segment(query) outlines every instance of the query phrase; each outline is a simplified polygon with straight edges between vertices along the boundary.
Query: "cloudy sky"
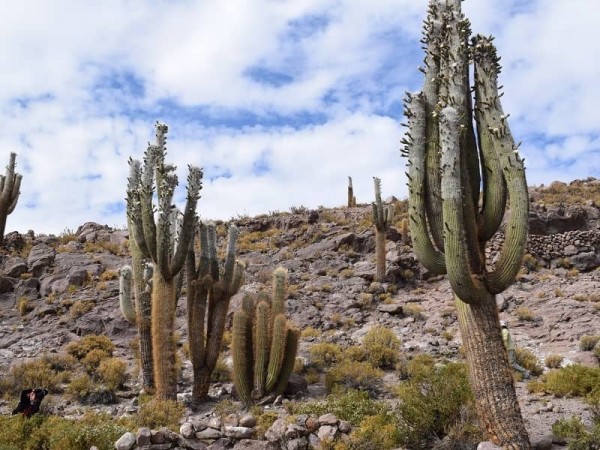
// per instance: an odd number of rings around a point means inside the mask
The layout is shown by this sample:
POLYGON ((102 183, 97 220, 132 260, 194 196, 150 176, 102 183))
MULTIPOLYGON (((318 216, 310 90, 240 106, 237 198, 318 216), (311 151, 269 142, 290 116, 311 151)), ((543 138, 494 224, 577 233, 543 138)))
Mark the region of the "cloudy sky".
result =
MULTIPOLYGON (((406 197, 405 160, 399 156, 403 92, 420 90, 420 31, 427 0, 172 0, 168 1, 116 0, 22 0, 5 4, 0 17, 0 52, 3 56, 0 77, 0 167, 6 164, 10 151, 17 152, 18 171, 23 174, 22 194, 15 212, 8 219, 7 230, 60 233, 92 220, 115 227, 125 225, 124 200, 129 157, 141 158, 158 119, 169 124, 168 160, 177 164, 182 183, 187 175, 187 163, 205 168, 199 211, 202 218, 219 219, 289 210, 291 206, 339 206, 346 203, 347 176, 352 176, 358 203, 374 200, 372 176, 381 177, 384 196, 406 197)), ((522 140, 529 185, 600 175, 600 46, 597 40, 600 18, 597 0, 467 0, 462 4, 475 32, 495 35, 503 66, 504 103, 516 141, 522 140)))

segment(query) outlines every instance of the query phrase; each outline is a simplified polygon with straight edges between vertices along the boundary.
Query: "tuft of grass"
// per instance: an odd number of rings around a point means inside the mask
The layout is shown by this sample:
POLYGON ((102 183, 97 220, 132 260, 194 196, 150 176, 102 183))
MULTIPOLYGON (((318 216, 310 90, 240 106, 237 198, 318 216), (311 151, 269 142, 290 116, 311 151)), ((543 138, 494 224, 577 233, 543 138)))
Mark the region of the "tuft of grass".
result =
POLYGON ((580 338, 580 341, 579 346, 581 351, 593 351, 600 339, 600 335, 585 335, 580 338))
POLYGON ((564 359, 563 356, 556 354, 551 354, 553 355, 548 355, 545 359, 544 364, 545 362, 545 366, 551 369, 555 369, 560 368, 564 359))
POLYGON ((516 317, 517 315, 518 320, 523 321, 535 321, 536 317, 535 313, 529 308, 524 306, 519 306, 515 311, 516 317))
POLYGON ((518 364, 523 367, 527 370, 533 375, 537 376, 543 374, 543 368, 540 364, 535 354, 529 350, 521 347, 515 347, 515 357, 518 364))

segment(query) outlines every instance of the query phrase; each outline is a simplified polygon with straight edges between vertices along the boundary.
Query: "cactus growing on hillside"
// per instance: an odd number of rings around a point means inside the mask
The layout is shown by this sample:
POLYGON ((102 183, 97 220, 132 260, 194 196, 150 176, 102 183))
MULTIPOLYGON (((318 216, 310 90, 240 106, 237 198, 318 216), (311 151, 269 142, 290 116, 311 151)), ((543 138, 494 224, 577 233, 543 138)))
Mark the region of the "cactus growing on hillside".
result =
POLYGON ((352 178, 348 176, 348 190, 347 195, 348 199, 347 200, 347 206, 350 207, 356 207, 356 198, 354 195, 353 191, 352 178))
POLYGON ((243 263, 235 259, 235 247, 238 235, 238 228, 232 223, 229 228, 228 243, 223 267, 220 271, 217 255, 216 230, 213 223, 206 224, 200 223, 198 229, 200 244, 200 256, 197 263, 193 245, 188 248, 186 270, 188 279, 187 292, 187 314, 190 357, 193 369, 192 405, 196 406, 207 398, 210 380, 220 352, 228 309, 231 297, 237 293, 243 283, 245 267, 243 263))
POLYGON ((16 162, 16 153, 11 152, 5 175, 0 175, 0 245, 3 244, 7 217, 9 215, 15 210, 20 193, 20 187, 22 179, 22 175, 15 172, 16 162))
POLYGON ((253 296, 248 294, 244 297, 241 308, 235 312, 232 335, 233 371, 233 380, 241 400, 248 406, 268 395, 270 400, 284 391, 294 366, 300 332, 285 318, 286 270, 282 267, 278 267, 273 274, 273 299, 266 295, 253 296))
POLYGON ((174 166, 165 163, 167 125, 156 123, 156 145, 149 144, 144 159, 143 167, 138 163, 132 163, 132 173, 127 199, 127 208, 131 239, 133 239, 141 258, 149 258, 154 265, 151 300, 151 325, 154 377, 157 399, 176 400, 177 378, 175 368, 176 344, 173 339, 176 302, 177 276, 184 266, 188 248, 193 240, 196 220, 196 208, 201 187, 202 173, 201 169, 190 166, 187 182, 187 197, 180 234, 176 246, 171 225, 173 197, 178 182, 174 166), (155 222, 153 196, 155 188, 158 202, 158 216, 155 222))
POLYGON ((375 226, 376 234, 376 280, 381 281, 385 276, 386 269, 385 250, 385 238, 393 217, 393 205, 383 205, 381 195, 381 180, 373 176, 376 201, 372 204, 373 208, 373 222, 375 226))
POLYGON ((420 261, 429 271, 439 274, 447 273, 452 287, 479 417, 491 440, 505 448, 527 449, 531 446, 523 422, 505 349, 502 342, 495 295, 508 288, 520 268, 526 245, 528 217, 528 196, 523 161, 519 156, 499 101, 497 78, 500 68, 491 37, 474 36, 469 46, 470 25, 461 12, 461 0, 430 0, 428 17, 425 22, 425 80, 422 92, 407 96, 405 111, 409 121, 409 132, 405 141, 408 158, 409 212, 413 248, 420 261), (489 271, 485 259, 485 243, 498 231, 509 199, 510 213, 507 224, 505 243, 495 267, 489 271), (469 79, 469 60, 474 62, 474 106, 469 79), (477 126, 477 140, 472 121, 473 113, 477 126))
POLYGON ((119 270, 119 304, 123 316, 129 323, 136 324, 136 319, 135 308, 132 293, 132 266, 126 265, 119 270))

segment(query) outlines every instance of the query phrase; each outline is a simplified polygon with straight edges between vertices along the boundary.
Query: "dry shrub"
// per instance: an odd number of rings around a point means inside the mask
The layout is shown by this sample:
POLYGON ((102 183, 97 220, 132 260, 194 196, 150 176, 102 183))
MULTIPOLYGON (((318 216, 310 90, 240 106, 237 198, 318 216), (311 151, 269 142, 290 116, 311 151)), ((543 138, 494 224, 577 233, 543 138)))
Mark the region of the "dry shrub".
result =
POLYGON ((122 387, 128 378, 127 365, 121 358, 110 357, 101 361, 98 369, 98 373, 101 380, 109 390, 114 391, 122 387))
POLYGON ((106 336, 90 334, 85 336, 80 340, 69 343, 66 348, 67 353, 82 361, 82 359, 92 350, 97 349, 104 350, 111 357, 115 347, 111 340, 106 336))
POLYGON ((383 326, 376 326, 370 330, 365 336, 363 340, 363 345, 366 351, 368 360, 374 367, 385 368, 393 368, 398 360, 400 345, 400 341, 393 331, 383 326))
POLYGON ((323 369, 341 360, 342 356, 342 348, 337 344, 323 342, 321 343, 317 343, 310 347, 309 352, 311 364, 320 369, 323 369))
POLYGON ((138 426, 151 428, 152 429, 157 429, 164 426, 174 431, 179 431, 179 420, 183 415, 185 408, 183 404, 170 400, 163 400, 153 399, 140 407, 138 414, 138 426))
POLYGON ((326 373, 325 380, 326 387, 329 393, 337 386, 347 389, 356 389, 371 392, 377 392, 381 385, 383 373, 382 371, 374 367, 369 362, 364 362, 344 360, 334 366, 326 373))

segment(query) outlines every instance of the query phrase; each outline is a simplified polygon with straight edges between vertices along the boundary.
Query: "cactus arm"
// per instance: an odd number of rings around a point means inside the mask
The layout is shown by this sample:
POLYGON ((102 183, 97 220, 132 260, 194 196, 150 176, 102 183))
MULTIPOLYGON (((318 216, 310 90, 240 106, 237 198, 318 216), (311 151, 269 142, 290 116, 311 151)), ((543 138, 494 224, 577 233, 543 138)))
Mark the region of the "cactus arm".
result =
POLYGON ((278 379, 273 391, 274 397, 283 394, 287 385, 295 364, 296 357, 300 335, 300 331, 294 328, 292 329, 288 329, 286 339, 285 355, 278 379))
POLYGON ((428 147, 426 143, 426 100, 424 94, 419 93, 414 95, 408 94, 405 103, 405 109, 410 130, 408 140, 405 140, 408 157, 409 216, 412 242, 414 251, 422 265, 428 270, 436 274, 446 274, 445 256, 438 248, 430 236, 428 229, 428 215, 426 211, 426 205, 428 198, 426 191, 426 152, 428 147))
POLYGON ((272 338, 269 361, 267 372, 266 385, 266 389, 268 392, 272 391, 278 379, 283 362, 285 351, 287 324, 284 314, 278 314, 274 319, 273 323, 272 338))
POLYGON ((150 258, 150 254, 145 239, 142 217, 142 208, 141 203, 142 201, 140 193, 141 187, 141 177, 142 171, 140 161, 131 159, 128 160, 130 168, 130 174, 128 178, 126 203, 127 201, 127 212, 128 228, 130 235, 131 244, 137 246, 143 258, 150 258))
POLYGON ((233 375, 233 379, 240 399, 248 406, 253 404, 251 393, 251 368, 249 362, 252 351, 247 338, 248 330, 248 323, 247 316, 244 311, 239 310, 234 314, 232 336, 233 375))
POLYGON ((523 159, 519 157, 518 150, 508 126, 498 95, 497 78, 499 70, 498 58, 494 47, 490 39, 478 35, 474 40, 475 54, 475 63, 480 75, 478 79, 481 102, 480 108, 484 123, 488 125, 490 132, 490 140, 496 152, 501 171, 505 179, 511 206, 506 228, 506 235, 499 259, 494 269, 487 277, 487 285, 492 293, 498 293, 504 291, 514 280, 520 268, 526 246, 529 209, 528 193, 523 159))
POLYGON ((245 280, 245 275, 244 277, 246 265, 244 262, 236 260, 235 262, 234 271, 231 284, 229 288, 229 292, 234 293, 234 294, 238 292, 245 280))
POLYGON ((269 347, 271 340, 270 329, 271 331, 271 307, 267 302, 261 301, 256 308, 254 335, 254 388, 253 397, 258 399, 262 397, 265 393, 267 369, 269 361, 269 347))
POLYGON ((170 270, 174 273, 179 272, 183 266, 185 262, 187 250, 193 241, 195 232, 195 226, 197 222, 196 210, 198 201, 200 197, 200 191, 202 187, 202 181, 203 173, 201 169, 193 166, 189 166, 189 171, 187 181, 187 198, 181 228, 181 233, 179 237, 179 242, 174 254, 170 270))
POLYGON ((235 263, 235 247, 239 232, 238 228, 232 223, 229 228, 228 235, 228 241, 224 269, 223 282, 226 289, 229 289, 232 285, 234 275, 235 263))
POLYGON ((348 180, 347 197, 347 205, 348 207, 352 207, 356 206, 356 203, 353 191, 352 179, 349 175, 348 180))
POLYGON ((153 260, 156 260, 156 226, 154 218, 154 208, 152 203, 154 191, 154 177, 159 148, 153 145, 149 145, 144 155, 143 170, 141 174, 140 198, 141 223, 144 239, 148 253, 153 260))
POLYGON ((119 290, 119 300, 120 308, 124 318, 130 323, 135 324, 136 322, 136 315, 133 302, 132 287, 132 277, 133 273, 131 266, 126 265, 121 268, 119 272, 120 277, 119 290))
POLYGON ((217 255, 216 234, 216 228, 214 223, 209 223, 207 227, 207 232, 208 266, 208 273, 214 281, 218 281, 220 277, 219 276, 219 268, 217 255))
POLYGON ((472 275, 469 262, 468 247, 465 225, 465 217, 469 212, 463 212, 463 197, 461 173, 460 143, 459 128, 460 120, 458 112, 453 107, 445 107, 440 114, 440 139, 442 143, 442 181, 443 215, 446 228, 444 235, 444 251, 447 263, 448 278, 455 293, 463 302, 471 304, 479 302, 484 291, 484 285, 472 275))
POLYGON ((22 175, 16 173, 14 176, 15 179, 12 191, 10 195, 10 203, 7 211, 7 215, 12 213, 16 207, 19 198, 20 192, 20 188, 22 179, 22 175))

